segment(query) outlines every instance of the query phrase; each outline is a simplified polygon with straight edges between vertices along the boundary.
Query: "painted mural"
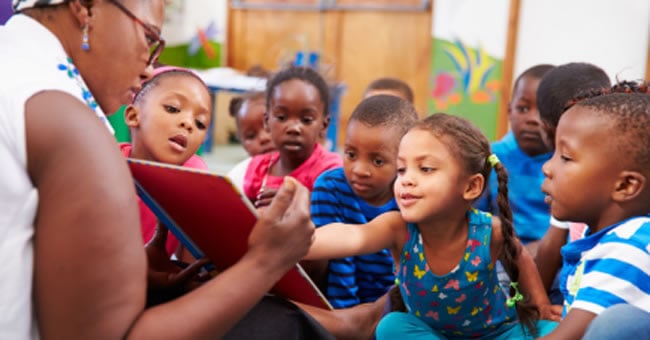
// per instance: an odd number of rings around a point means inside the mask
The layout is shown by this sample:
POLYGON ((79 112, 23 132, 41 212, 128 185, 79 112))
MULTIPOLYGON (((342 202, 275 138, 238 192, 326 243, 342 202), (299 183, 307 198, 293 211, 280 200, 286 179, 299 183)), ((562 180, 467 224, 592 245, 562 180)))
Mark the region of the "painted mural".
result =
POLYGON ((436 0, 433 6, 433 36, 430 84, 430 94, 427 108, 430 113, 443 112, 460 116, 468 119, 477 124, 490 140, 494 140, 496 136, 497 124, 502 87, 503 60, 505 53, 508 8, 510 0, 495 0, 487 2, 480 0, 436 0))
POLYGON ((219 67, 222 63, 222 50, 225 33, 225 24, 226 0, 195 0, 191 1, 179 0, 167 0, 163 35, 167 41, 167 45, 160 58, 161 63, 200 69, 219 67))
POLYGON ((484 49, 465 45, 461 40, 450 41, 433 38, 433 49, 431 87, 429 106, 429 112, 443 112, 458 115, 468 119, 479 125, 488 138, 492 140, 496 132, 497 116, 501 92, 502 60, 489 55, 484 49))

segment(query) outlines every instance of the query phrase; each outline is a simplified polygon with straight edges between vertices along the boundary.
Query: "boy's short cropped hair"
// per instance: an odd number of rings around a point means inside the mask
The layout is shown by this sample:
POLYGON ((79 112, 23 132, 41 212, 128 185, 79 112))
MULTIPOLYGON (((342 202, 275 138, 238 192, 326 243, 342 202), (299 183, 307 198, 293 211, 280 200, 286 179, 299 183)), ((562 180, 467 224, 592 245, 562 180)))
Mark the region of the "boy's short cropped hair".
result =
POLYGON ((371 82, 366 88, 364 92, 364 95, 372 91, 385 90, 394 91, 402 94, 404 99, 411 103, 415 102, 413 92, 409 85, 405 82, 399 79, 395 78, 387 77, 382 77, 384 78, 379 78, 371 82))
POLYGON ((350 121, 357 121, 372 127, 382 125, 400 128, 404 134, 419 117, 414 107, 410 102, 398 97, 390 95, 376 95, 364 99, 355 109, 350 117, 350 121))
POLYGON ((568 104, 573 98, 582 92, 594 89, 610 88, 611 84, 608 76, 600 67, 587 63, 567 63, 569 64, 560 65, 546 73, 538 85, 537 94, 537 103, 538 109, 541 119, 552 127, 556 127, 563 112, 565 111, 568 104))
POLYGON ((622 81, 607 89, 600 89, 584 92, 569 102, 569 106, 580 106, 594 109, 596 115, 606 116, 608 121, 612 122, 612 136, 608 143, 618 143, 618 148, 623 155, 637 164, 639 168, 650 169, 650 83, 629 81, 622 81))
POLYGON ((244 94, 240 96, 234 96, 231 100, 228 107, 229 113, 231 117, 236 117, 240 110, 244 102, 251 100, 265 100, 266 96, 265 92, 261 91, 251 91, 244 94))

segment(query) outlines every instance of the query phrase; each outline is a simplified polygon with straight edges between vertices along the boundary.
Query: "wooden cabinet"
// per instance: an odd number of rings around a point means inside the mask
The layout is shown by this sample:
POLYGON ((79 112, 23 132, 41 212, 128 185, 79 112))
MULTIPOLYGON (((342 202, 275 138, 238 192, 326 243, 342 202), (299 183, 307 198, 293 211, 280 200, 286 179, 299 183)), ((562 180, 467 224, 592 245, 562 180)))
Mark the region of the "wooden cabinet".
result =
POLYGON ((227 47, 227 65, 236 69, 245 70, 257 64, 273 71, 292 60, 297 51, 318 51, 321 56, 322 73, 331 80, 343 82, 348 87, 341 104, 339 135, 339 147, 343 140, 348 117, 361 99, 362 93, 367 84, 378 77, 395 77, 406 81, 414 90, 416 107, 422 114, 426 108, 429 87, 432 15, 428 0, 293 0, 289 1, 273 0, 243 0, 230 2, 227 47))

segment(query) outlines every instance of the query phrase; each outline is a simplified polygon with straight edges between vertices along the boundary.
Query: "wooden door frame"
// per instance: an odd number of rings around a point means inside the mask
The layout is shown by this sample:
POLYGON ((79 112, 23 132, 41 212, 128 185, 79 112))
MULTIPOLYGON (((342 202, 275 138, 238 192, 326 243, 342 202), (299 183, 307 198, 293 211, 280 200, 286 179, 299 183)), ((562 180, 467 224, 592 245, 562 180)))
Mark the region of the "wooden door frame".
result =
POLYGON ((517 38, 518 34, 521 0, 510 0, 508 20, 508 25, 506 37, 506 49, 503 63, 502 78, 502 93, 497 114, 496 140, 499 140, 502 136, 506 134, 509 128, 508 119, 508 108, 511 98, 511 85, 513 80, 514 64, 516 53, 517 38))
MULTIPOLYGON (((646 82, 650 82, 650 34, 648 37, 648 44, 646 60, 645 79, 646 82)), ((649 23, 649 27, 650 29, 650 25, 649 23)))

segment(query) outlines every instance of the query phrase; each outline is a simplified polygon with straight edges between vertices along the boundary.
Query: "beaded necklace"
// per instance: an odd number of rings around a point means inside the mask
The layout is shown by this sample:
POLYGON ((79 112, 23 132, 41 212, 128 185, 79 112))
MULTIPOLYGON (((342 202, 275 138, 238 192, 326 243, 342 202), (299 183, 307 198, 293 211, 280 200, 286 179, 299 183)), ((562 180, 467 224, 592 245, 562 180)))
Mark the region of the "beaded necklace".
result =
POLYGON ((82 97, 87 106, 89 107, 104 124, 109 130, 114 135, 114 131, 111 125, 106 116, 99 107, 91 92, 88 89, 85 83, 80 75, 78 70, 72 61, 70 57, 66 57, 66 63, 58 63, 58 70, 65 72, 70 79, 74 79, 76 83, 81 90, 82 97))

